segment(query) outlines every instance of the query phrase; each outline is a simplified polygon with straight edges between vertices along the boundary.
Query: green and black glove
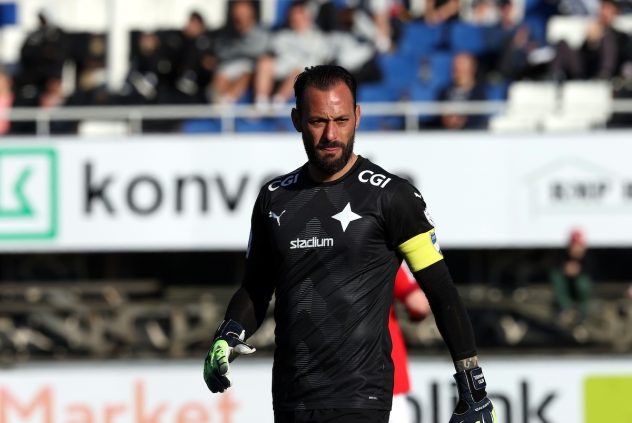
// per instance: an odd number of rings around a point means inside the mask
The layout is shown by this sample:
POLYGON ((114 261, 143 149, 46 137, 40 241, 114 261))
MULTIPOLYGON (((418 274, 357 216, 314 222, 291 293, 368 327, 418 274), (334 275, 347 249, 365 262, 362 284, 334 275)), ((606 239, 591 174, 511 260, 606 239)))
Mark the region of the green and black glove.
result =
POLYGON ((454 376, 456 381, 459 394, 459 400, 450 420, 449 423, 499 423, 491 401, 487 396, 486 389, 486 382, 480 367, 473 368, 457 372, 454 376))
POLYGON ((245 335, 245 331, 240 324, 232 320, 223 321, 216 332, 212 345, 208 352, 204 362, 204 367, 203 374, 206 385, 213 393, 218 392, 222 392, 232 385, 229 370, 229 365, 239 354, 249 354, 253 353, 257 350, 244 342, 245 335))

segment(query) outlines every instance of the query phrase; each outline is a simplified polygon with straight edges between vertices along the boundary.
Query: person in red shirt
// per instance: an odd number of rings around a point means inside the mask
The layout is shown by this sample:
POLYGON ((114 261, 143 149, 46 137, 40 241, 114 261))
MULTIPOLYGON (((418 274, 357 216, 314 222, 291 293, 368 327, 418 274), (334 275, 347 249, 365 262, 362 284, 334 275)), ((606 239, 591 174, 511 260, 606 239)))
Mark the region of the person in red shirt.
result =
MULTIPOLYGON (((389 322, 389 329, 392 341, 392 351, 391 355, 394 365, 394 386, 392 406, 389 423, 410 423, 412 419, 406 398, 411 389, 408 368, 407 352, 401 329, 399 325, 393 304, 390 309, 389 322)), ((431 312, 430 306, 426 297, 405 262, 403 262, 396 276, 394 292, 394 299, 405 305, 410 318, 416 321, 420 321, 427 317, 431 312)))

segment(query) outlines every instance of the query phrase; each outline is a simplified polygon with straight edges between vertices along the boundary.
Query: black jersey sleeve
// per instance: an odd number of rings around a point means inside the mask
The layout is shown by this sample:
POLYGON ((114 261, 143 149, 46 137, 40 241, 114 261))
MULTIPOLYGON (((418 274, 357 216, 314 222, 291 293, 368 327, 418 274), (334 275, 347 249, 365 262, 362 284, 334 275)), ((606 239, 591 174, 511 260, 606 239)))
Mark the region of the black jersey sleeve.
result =
POLYGON ((445 261, 439 261, 423 269, 414 273, 415 277, 428 299, 438 328, 455 362, 476 355, 476 348, 473 330, 468 314, 451 276, 445 261))
POLYGON ((434 226, 426 210, 426 204, 420 192, 406 181, 402 181, 394 187, 387 199, 387 203, 383 205, 386 224, 387 238, 392 248, 396 249, 404 257, 412 272, 421 270, 443 259, 442 255, 437 242, 434 226))
POLYGON ((231 319, 240 323, 246 331, 247 337, 251 336, 263 322, 275 287, 277 260, 274 256, 266 230, 263 204, 264 200, 263 193, 260 193, 254 206, 251 221, 251 228, 246 257, 245 275, 241 286, 233 296, 226 311, 225 319, 231 319))
POLYGON ((397 249, 407 262, 416 279, 428 298, 438 328, 454 360, 459 360, 476 355, 476 349, 472 326, 469 317, 451 277, 438 244, 433 223, 427 211, 425 202, 419 191, 407 182, 402 182, 393 190, 385 211, 388 236, 392 247, 397 249))

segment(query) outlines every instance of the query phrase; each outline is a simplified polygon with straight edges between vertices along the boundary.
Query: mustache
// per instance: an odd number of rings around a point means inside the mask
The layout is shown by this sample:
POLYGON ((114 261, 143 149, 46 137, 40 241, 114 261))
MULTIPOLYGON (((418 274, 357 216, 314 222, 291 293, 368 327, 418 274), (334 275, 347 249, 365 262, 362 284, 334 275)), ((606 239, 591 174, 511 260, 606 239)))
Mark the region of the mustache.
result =
POLYGON ((320 141, 316 147, 319 149, 329 148, 333 147, 337 147, 342 149, 346 148, 344 144, 338 141, 320 141))

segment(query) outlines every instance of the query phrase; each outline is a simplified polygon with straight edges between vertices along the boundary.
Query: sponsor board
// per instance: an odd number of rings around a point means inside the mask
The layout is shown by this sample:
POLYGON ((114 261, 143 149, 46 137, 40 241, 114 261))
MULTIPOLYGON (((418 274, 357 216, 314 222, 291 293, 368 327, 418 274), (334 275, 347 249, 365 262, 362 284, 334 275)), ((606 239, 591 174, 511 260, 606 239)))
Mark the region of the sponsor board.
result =
MULTIPOLYGON (((0 251, 177 250, 245 250, 248 238, 251 210, 261 187, 273 190, 295 183, 298 173, 286 174, 305 162, 305 153, 296 135, 278 134, 250 136, 222 136, 198 138, 159 137, 101 140, 56 139, 45 144, 34 140, 4 141, 0 149, 0 251)), ((409 178, 420 191, 431 209, 443 247, 557 247, 563 245, 572 228, 584 228, 590 246, 632 246, 632 170, 626 161, 632 150, 629 132, 607 132, 569 136, 557 135, 517 136, 509 140, 493 134, 387 134, 363 134, 356 140, 356 151, 393 173, 409 178)), ((382 174, 364 173, 358 176, 361 182, 382 188, 391 181, 382 174)))
MULTIPOLYGON (((273 423, 270 388, 272 360, 268 358, 243 357, 232 364, 231 373, 234 386, 222 394, 210 394, 202 379, 202 361, 181 361, 62 364, 22 365, 14 369, 0 369, 0 423, 198 423, 227 422, 236 423, 273 423)), ((591 423, 595 422, 628 423, 630 409, 627 405, 632 379, 632 363, 624 357, 579 358, 565 357, 545 357, 530 359, 515 359, 486 357, 483 366, 488 392, 495 405, 500 423, 591 423)), ((411 403, 417 423, 442 423, 448 421, 456 400, 456 389, 452 377, 453 367, 448 358, 413 358, 410 365, 412 386, 411 403)))

